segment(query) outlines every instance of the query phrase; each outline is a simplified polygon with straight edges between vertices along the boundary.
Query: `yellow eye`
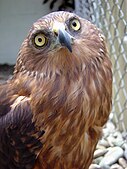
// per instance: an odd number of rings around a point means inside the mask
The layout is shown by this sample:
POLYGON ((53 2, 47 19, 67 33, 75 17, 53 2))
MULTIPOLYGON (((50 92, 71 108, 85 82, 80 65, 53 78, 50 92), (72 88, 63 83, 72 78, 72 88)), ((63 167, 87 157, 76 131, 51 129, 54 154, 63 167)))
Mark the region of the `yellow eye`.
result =
POLYGON ((81 25, 78 19, 73 19, 72 21, 71 19, 70 25, 73 30, 78 31, 81 27, 81 25))
POLYGON ((47 44, 47 39, 44 34, 40 33, 41 34, 36 35, 34 39, 34 42, 37 47, 42 47, 47 44))

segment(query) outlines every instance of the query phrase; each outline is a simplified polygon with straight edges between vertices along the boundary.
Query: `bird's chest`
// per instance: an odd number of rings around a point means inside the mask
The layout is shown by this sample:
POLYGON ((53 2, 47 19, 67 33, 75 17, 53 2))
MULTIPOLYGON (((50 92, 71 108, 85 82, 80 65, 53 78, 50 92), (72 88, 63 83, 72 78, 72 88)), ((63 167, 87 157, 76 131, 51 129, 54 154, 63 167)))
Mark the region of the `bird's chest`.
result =
POLYGON ((54 169, 58 169, 62 167, 64 169, 83 169, 83 164, 88 157, 84 157, 87 155, 84 152, 88 144, 89 144, 88 139, 86 132, 87 130, 87 122, 90 114, 90 101, 87 94, 84 89, 83 83, 80 81, 69 86, 61 86, 60 91, 58 83, 56 90, 56 86, 52 86, 52 88, 48 94, 46 95, 49 100, 45 101, 42 105, 42 110, 36 117, 36 121, 39 125, 41 127, 46 131, 42 139, 43 147, 38 159, 38 163, 39 169, 46 169, 50 168, 54 169), (84 137, 87 139, 84 141, 84 137))
MULTIPOLYGON (((54 123, 53 123, 46 128, 48 129, 45 130, 44 142, 42 150, 37 161, 38 161, 38 165, 41 167, 38 169, 50 169, 48 168, 55 169, 61 169, 59 168, 68 169, 80 169, 80 165, 81 166, 83 166, 84 160, 85 159, 86 161, 86 159, 83 152, 84 143, 87 145, 84 140, 83 138, 85 131, 85 125, 82 120, 80 114, 80 117, 77 116, 77 117, 73 115, 72 120, 71 117, 68 117, 68 118, 64 120, 60 118, 57 120, 58 119, 54 119, 54 123)), ((81 169, 83 169, 83 167, 81 167, 81 169)))
POLYGON ((36 166, 38 166, 38 168, 36 169, 61 169, 59 168, 66 169, 88 169, 88 167, 92 159, 92 155, 96 144, 96 140, 95 139, 92 143, 92 139, 88 138, 90 137, 86 131, 85 133, 85 123, 84 123, 78 119, 77 119, 73 125, 73 123, 67 124, 59 123, 57 124, 59 127, 55 129, 55 124, 53 125, 53 129, 50 125, 49 130, 51 131, 45 131, 45 135, 43 147, 41 152, 38 157, 36 166))

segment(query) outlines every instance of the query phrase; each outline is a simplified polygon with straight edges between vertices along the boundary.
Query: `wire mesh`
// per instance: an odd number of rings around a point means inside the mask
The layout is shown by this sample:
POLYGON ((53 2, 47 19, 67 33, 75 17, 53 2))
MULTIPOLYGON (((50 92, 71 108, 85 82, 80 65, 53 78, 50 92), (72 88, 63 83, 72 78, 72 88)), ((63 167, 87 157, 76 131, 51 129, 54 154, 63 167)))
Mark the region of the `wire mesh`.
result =
POLYGON ((108 48, 112 62, 113 66, 113 103, 112 112, 113 116, 112 116, 115 123, 118 128, 123 131, 127 131, 127 11, 126 13, 127 5, 127 1, 125 0, 81 0, 77 1, 75 0, 76 12, 79 15, 89 20, 98 26, 103 32, 107 40, 108 46, 108 48))

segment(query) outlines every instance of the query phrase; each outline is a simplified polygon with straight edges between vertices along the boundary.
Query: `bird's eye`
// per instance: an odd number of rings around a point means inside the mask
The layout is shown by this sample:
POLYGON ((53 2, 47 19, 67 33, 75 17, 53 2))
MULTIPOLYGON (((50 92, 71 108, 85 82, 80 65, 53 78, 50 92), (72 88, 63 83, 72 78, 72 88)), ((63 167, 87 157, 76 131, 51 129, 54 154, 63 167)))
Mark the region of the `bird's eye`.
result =
POLYGON ((71 29, 74 29, 72 30, 76 31, 80 30, 81 26, 81 25, 78 19, 73 19, 70 21, 70 25, 71 29))
POLYGON ((34 44, 38 47, 42 47, 46 45, 47 43, 47 39, 45 35, 41 33, 37 34, 34 38, 34 44))

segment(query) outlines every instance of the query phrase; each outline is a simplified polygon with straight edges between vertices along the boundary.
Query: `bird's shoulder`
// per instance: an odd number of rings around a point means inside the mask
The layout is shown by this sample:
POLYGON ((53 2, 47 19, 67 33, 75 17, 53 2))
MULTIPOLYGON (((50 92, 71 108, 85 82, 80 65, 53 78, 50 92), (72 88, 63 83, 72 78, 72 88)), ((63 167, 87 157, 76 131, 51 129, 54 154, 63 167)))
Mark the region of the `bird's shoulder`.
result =
POLYGON ((45 131, 37 129, 34 122, 33 121, 33 115, 30 104, 30 99, 31 98, 26 95, 20 95, 19 96, 17 87, 11 82, 0 85, 0 163, 1 169, 16 169, 20 168, 27 169, 25 168, 31 169, 34 165, 37 155, 40 151, 42 147, 42 143, 40 140, 42 137, 45 131))

